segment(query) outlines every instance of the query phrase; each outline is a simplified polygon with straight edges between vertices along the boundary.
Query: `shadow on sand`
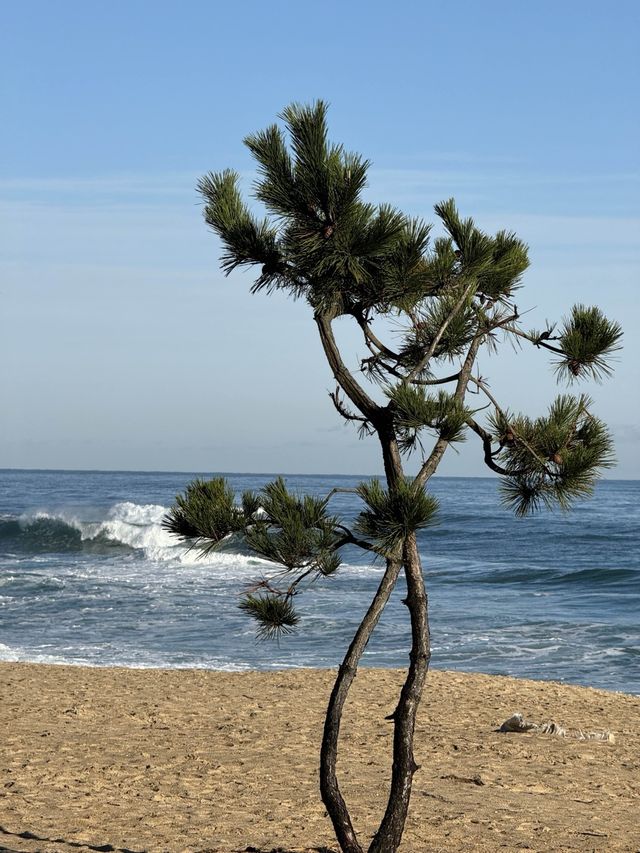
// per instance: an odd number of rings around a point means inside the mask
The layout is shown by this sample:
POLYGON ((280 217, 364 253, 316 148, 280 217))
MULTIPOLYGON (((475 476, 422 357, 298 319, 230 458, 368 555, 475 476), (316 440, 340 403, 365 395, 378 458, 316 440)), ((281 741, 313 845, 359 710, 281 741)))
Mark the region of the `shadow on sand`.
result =
MULTIPOLYGON (((68 840, 61 838, 55 838, 39 836, 29 831, 19 832, 12 832, 0 825, 0 833, 6 836, 28 840, 44 842, 50 844, 58 844, 65 845, 71 848, 82 850, 97 851, 100 853, 147 853, 143 850, 134 851, 128 848, 117 847, 107 843, 102 845, 96 845, 68 840)), ((13 851, 9 848, 0 845, 0 853, 18 853, 18 851, 13 851)))
MULTIPOLYGON (((108 843, 97 845, 58 838, 39 836, 29 831, 17 832, 11 832, 0 824, 0 833, 10 837, 33 841, 39 841, 47 843, 64 845, 78 850, 97 851, 97 853, 148 853, 144 850, 134 850, 122 847, 117 847, 108 843)), ((251 845, 240 850, 230 851, 228 853, 336 853, 333 849, 322 846, 289 848, 278 847, 274 848, 258 848, 251 845)), ((21 852, 7 847, 0 844, 0 853, 19 853, 21 852)), ((197 853, 220 853, 212 848, 203 848, 197 853)))
MULTIPOLYGON (((279 847, 267 849, 265 848, 258 848, 253 846, 249 846, 241 850, 233 851, 233 853, 337 853, 334 849, 323 846, 315 847, 307 847, 287 848, 279 847)), ((203 851, 199 851, 199 853, 209 853, 205 850, 203 851)))

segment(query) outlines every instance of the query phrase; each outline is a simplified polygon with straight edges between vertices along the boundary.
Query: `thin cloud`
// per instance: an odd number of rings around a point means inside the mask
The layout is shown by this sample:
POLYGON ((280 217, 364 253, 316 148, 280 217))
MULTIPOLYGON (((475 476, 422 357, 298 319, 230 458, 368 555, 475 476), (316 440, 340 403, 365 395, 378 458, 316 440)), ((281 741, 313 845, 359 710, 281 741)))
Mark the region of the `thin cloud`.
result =
POLYGON ((37 201, 41 203, 62 202, 68 206, 85 203, 90 200, 96 203, 102 202, 106 199, 131 203, 142 202, 156 204, 163 201, 174 202, 192 199, 193 203, 197 202, 196 184, 200 173, 195 171, 187 173, 171 173, 164 175, 136 176, 128 175, 44 178, 30 177, 0 179, 0 196, 7 200, 37 201))

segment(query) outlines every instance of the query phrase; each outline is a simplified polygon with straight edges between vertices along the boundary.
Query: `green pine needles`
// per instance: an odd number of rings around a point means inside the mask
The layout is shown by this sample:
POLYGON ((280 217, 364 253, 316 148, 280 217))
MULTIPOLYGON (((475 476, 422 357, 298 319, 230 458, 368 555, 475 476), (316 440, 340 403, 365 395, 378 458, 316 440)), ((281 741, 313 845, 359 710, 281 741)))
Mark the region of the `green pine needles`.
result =
POLYGON ((564 319, 558 339, 562 357, 555 362, 556 370, 560 379, 565 377, 572 382, 587 375, 599 382, 612 374, 612 368, 607 359, 615 352, 621 349, 622 330, 620 324, 608 320, 596 306, 589 307, 580 304, 573 306, 570 317, 564 319))
POLYGON ((218 478, 208 481, 197 479, 187 486, 186 494, 176 496, 176 502, 162 521, 162 527, 187 542, 193 547, 198 547, 205 554, 213 550, 232 534, 244 531, 247 517, 243 508, 236 506, 234 492, 223 478, 218 478))
POLYGON ((258 595, 248 594, 244 597, 239 606, 241 610, 256 621, 258 625, 257 636, 262 639, 277 639, 283 634, 291 633, 300 620, 294 608, 289 596, 266 592, 258 595))
POLYGON ((357 547, 385 564, 384 575, 344 657, 328 707, 321 757, 321 792, 343 853, 363 853, 339 787, 335 772, 341 711, 362 654, 401 573, 406 581, 412 644, 406 680, 394 712, 393 767, 388 806, 368 853, 393 853, 400 845, 416 763, 411 752, 416 714, 431 653, 425 588, 420 553, 429 553, 429 529, 437 519, 437 504, 427 487, 446 451, 474 433, 483 462, 499 479, 503 501, 520 517, 544 508, 566 509, 591 493, 597 480, 614 462, 611 436, 586 395, 560 394, 545 414, 511 412, 501 399, 503 392, 479 372, 479 359, 508 345, 508 358, 515 359, 524 341, 551 358, 559 381, 603 380, 612 373, 612 359, 621 346, 622 328, 594 306, 575 305, 560 324, 548 323, 543 331, 525 330, 515 298, 522 304, 524 278, 529 263, 527 243, 506 229, 490 234, 459 214, 453 198, 434 205, 440 235, 432 239, 430 224, 386 204, 372 204, 364 199, 369 161, 328 140, 327 105, 320 101, 310 105, 290 104, 277 123, 244 139, 257 167, 251 205, 242 197, 239 174, 229 169, 205 175, 197 185, 204 202, 204 219, 222 243, 221 267, 227 275, 242 267, 253 271, 252 293, 284 292, 307 303, 336 387, 329 396, 340 416, 357 429, 360 436, 376 436, 386 481, 364 481, 356 490, 363 508, 351 525, 329 510, 335 490, 322 497, 293 494, 280 477, 257 492, 236 496, 223 478, 189 484, 165 518, 164 527, 204 555, 238 539, 263 561, 266 573, 245 590, 239 607, 256 622, 260 637, 279 637, 300 625, 295 599, 309 583, 323 581, 339 571, 344 547, 357 547), (358 364, 346 364, 332 328, 337 318, 355 325, 364 347, 358 364), (414 471, 410 477, 404 469, 409 459, 414 471))
POLYGON ((400 481, 392 491, 383 488, 378 479, 360 484, 356 491, 366 506, 357 518, 355 527, 357 531, 374 540, 376 550, 383 555, 389 555, 399 548, 409 535, 434 524, 438 503, 434 497, 408 479, 400 481))
POLYGON ((493 458, 506 469, 501 489, 505 501, 521 517, 544 506, 551 508, 556 503, 563 509, 569 509, 573 501, 590 495, 600 472, 613 466, 615 462, 611 437, 604 423, 589 412, 593 402, 585 394, 579 397, 560 395, 551 406, 547 416, 533 419, 523 415, 511 416, 503 411, 490 417, 498 447, 493 458))
POLYGON ((330 574, 328 557, 334 553, 340 537, 337 533, 339 522, 337 518, 327 514, 327 499, 319 499, 306 495, 301 497, 289 493, 282 477, 264 487, 259 498, 261 512, 248 527, 246 533, 246 542, 255 553, 264 559, 281 565, 289 570, 316 568, 320 574, 330 574))
POLYGON ((245 492, 237 503, 233 490, 224 478, 216 478, 208 481, 196 480, 187 487, 185 494, 176 496, 176 501, 163 520, 163 527, 200 552, 203 558, 238 537, 260 558, 281 568, 275 578, 256 580, 245 593, 239 607, 258 622, 259 637, 272 638, 291 631, 300 620, 292 604, 302 582, 332 575, 341 566, 340 549, 347 544, 354 544, 353 538, 337 517, 328 513, 328 498, 321 499, 289 492, 282 477, 270 482, 257 493, 245 492))
POLYGON ((443 389, 434 394, 428 394, 424 387, 399 383, 384 390, 386 394, 393 404, 390 409, 393 414, 398 436, 398 444, 403 451, 413 451, 420 442, 420 431, 427 428, 449 443, 464 441, 466 437, 467 422, 473 413, 458 398, 443 389))
MULTIPOLYGON (((282 111, 283 127, 275 124, 244 139, 258 167, 253 197, 265 207, 267 217, 257 218, 242 197, 238 174, 229 169, 204 176, 197 186, 205 202, 204 219, 222 240, 222 269, 228 274, 240 266, 257 269, 253 292, 283 290, 308 302, 324 337, 325 350, 339 387, 331 397, 344 419, 356 422, 361 436, 390 427, 400 455, 419 454, 423 461, 414 485, 400 476, 387 491, 376 480, 357 489, 365 507, 352 531, 328 510, 328 500, 290 494, 281 478, 267 485, 259 495, 245 494, 238 504, 228 484, 220 479, 193 482, 165 518, 164 527, 207 554, 231 536, 240 536, 255 554, 289 574, 328 577, 340 567, 340 550, 361 534, 370 538, 361 544, 375 555, 389 553, 406 536, 432 523, 436 503, 422 490, 447 447, 464 440, 470 428, 481 437, 486 465, 501 476, 502 499, 520 516, 555 504, 564 509, 591 492, 600 473, 613 464, 612 442, 605 425, 593 415, 588 397, 559 396, 546 417, 512 414, 501 408, 485 381, 473 371, 481 348, 497 350, 501 338, 524 339, 554 354, 557 377, 572 382, 588 377, 600 381, 611 373, 610 357, 620 348, 622 330, 596 307, 574 306, 557 332, 553 324, 543 332, 522 330, 513 297, 529 264, 527 245, 507 229, 488 235, 469 218, 461 218, 452 198, 434 206, 445 235, 431 241, 431 226, 388 205, 373 205, 362 200, 369 162, 328 140, 327 105, 321 101, 309 106, 294 104, 282 111), (339 316, 350 316, 359 326, 369 353, 361 362, 362 373, 381 386, 388 404, 377 402, 347 375, 326 324, 339 316), (371 324, 376 317, 387 317, 402 328, 398 347, 378 339, 371 324), (486 426, 477 423, 466 399, 470 387, 488 400, 486 426), (443 376, 439 368, 459 363, 458 369, 443 376), (430 452, 426 440, 436 441, 430 452)), ((294 627, 292 600, 302 581, 247 598, 241 607, 258 621, 264 635, 294 627)))

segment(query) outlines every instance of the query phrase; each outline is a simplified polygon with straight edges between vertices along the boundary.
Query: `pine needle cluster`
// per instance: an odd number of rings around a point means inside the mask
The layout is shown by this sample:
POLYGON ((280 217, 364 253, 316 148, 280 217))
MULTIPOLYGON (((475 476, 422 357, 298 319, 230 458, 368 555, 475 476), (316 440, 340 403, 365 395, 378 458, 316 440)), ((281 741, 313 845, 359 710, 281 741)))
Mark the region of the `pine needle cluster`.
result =
POLYGON ((438 436, 450 443, 464 441, 467 421, 471 416, 471 411, 451 393, 441 389, 435 394, 428 395, 424 387, 399 383, 384 390, 393 405, 392 410, 397 431, 399 447, 403 451, 412 451, 419 442, 421 430, 427 428, 434 431, 438 436))
POLYGON ((315 568, 322 575, 332 574, 341 563, 335 552, 340 537, 337 533, 339 520, 336 516, 329 515, 327 511, 327 500, 306 495, 298 496, 289 492, 283 479, 279 478, 263 487, 259 497, 261 512, 246 531, 246 541, 249 547, 262 558, 281 565, 290 570, 315 568))
POLYGON ((620 325, 607 319, 598 307, 579 304, 573 307, 570 316, 563 319, 563 325, 558 338, 558 344, 563 356, 554 363, 558 376, 566 378, 571 382, 588 375, 597 382, 611 375, 613 369, 606 359, 621 348, 622 329, 620 325))
POLYGON ((367 506, 357 517, 355 529, 364 535, 372 538, 379 553, 389 555, 411 534, 434 524, 438 506, 437 500, 408 479, 401 481, 393 491, 384 489, 379 480, 375 479, 358 485, 357 492, 367 506))
POLYGON ((205 554, 213 550, 232 534, 244 531, 247 521, 246 509, 251 507, 246 504, 241 507, 236 506, 234 492, 224 478, 216 478, 208 481, 197 479, 188 485, 184 495, 177 495, 174 504, 162 521, 162 527, 169 532, 197 547, 205 554))
POLYGON ((503 499, 520 517, 545 506, 551 508, 556 504, 567 510, 574 500, 590 495, 598 476, 614 464, 612 439, 605 424, 590 413, 591 401, 587 396, 559 395, 550 407, 547 416, 533 419, 523 415, 494 414, 490 419, 499 449, 495 458, 505 470, 506 475, 501 484, 503 499))
POLYGON ((501 231, 493 238, 478 229, 471 218, 461 219, 453 198, 435 205, 434 209, 450 236, 450 241, 443 241, 436 247, 450 262, 449 273, 450 278, 476 280, 478 292, 482 293, 486 298, 494 300, 510 298, 519 285, 522 274, 529 265, 527 246, 512 233, 501 231))
POLYGON ((257 635, 259 639, 278 639, 283 634, 291 634, 299 622, 300 618, 294 608, 291 597, 270 592, 264 592, 260 594, 246 594, 239 605, 240 610, 255 620, 258 626, 257 635))

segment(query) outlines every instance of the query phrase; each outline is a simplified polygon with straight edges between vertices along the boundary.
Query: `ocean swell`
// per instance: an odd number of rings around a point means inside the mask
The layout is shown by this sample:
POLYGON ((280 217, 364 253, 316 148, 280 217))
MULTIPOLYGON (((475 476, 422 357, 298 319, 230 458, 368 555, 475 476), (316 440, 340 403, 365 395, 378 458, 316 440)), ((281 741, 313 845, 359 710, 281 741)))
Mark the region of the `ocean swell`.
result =
POLYGON ((125 553, 142 549, 148 559, 175 559, 180 551, 186 550, 160 526, 166 510, 163 506, 151 504, 141 505, 130 502, 120 502, 111 507, 101 519, 83 519, 70 512, 54 512, 42 510, 15 517, 0 517, 0 547, 5 552, 16 552, 28 555, 41 554, 92 553, 96 554, 125 553))

